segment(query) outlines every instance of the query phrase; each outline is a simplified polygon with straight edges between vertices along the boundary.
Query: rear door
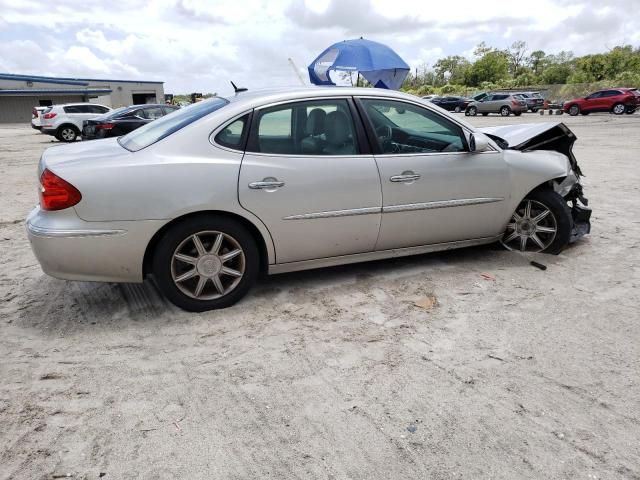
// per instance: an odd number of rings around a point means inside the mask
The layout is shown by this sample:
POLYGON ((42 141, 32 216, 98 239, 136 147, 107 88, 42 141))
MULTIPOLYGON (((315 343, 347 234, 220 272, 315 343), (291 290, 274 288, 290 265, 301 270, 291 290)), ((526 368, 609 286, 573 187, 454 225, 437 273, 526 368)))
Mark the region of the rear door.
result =
MULTIPOLYGON (((258 217, 268 228, 274 241, 277 263, 283 263, 317 259, 373 251, 380 226, 382 199, 378 169, 365 141, 363 130, 350 98, 338 97, 322 99, 290 102, 255 109, 246 151, 242 161, 238 186, 240 205, 258 217)), ((233 128, 224 128, 221 134, 231 135, 233 128)))

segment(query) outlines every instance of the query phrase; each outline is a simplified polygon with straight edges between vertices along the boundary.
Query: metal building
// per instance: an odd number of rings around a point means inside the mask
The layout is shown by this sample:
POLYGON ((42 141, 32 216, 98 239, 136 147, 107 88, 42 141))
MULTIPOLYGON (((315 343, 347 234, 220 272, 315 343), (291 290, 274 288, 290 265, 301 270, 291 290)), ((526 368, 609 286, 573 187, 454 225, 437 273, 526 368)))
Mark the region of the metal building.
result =
POLYGON ((78 78, 51 77, 0 73, 0 123, 21 123, 30 121, 33 107, 75 102, 87 102, 98 103, 115 108, 134 104, 157 103, 164 103, 164 97, 163 82, 155 81, 121 80, 78 78))

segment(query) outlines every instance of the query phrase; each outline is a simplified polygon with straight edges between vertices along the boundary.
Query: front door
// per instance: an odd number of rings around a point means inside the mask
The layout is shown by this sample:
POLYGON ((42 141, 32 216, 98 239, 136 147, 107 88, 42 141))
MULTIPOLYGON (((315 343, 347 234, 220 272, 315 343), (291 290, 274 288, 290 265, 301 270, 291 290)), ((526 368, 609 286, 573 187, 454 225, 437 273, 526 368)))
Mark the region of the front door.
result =
POLYGON ((383 193, 383 206, 382 223, 376 250, 382 250, 498 236, 503 231, 509 216, 505 200, 509 193, 509 173, 501 151, 496 150, 480 153, 469 153, 463 128, 441 114, 417 105, 393 100, 363 99, 361 104, 377 136, 381 153, 375 155, 380 173, 383 193))
POLYGON ((261 219, 270 231, 275 247, 277 264, 374 251, 380 225, 382 200, 379 176, 375 161, 363 141, 362 126, 354 121, 352 100, 345 98, 293 102, 255 110, 246 153, 242 162, 238 188, 241 205, 261 219))

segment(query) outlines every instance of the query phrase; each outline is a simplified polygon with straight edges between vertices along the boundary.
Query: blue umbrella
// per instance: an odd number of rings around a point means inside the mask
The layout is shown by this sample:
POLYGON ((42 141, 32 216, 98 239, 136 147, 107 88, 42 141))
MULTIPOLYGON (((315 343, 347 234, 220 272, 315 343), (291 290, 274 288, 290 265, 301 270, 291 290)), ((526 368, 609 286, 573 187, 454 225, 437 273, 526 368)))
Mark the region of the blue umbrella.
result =
POLYGON ((358 71, 370 83, 378 88, 399 89, 409 72, 409 66, 390 48, 380 43, 361 38, 359 39, 347 40, 333 44, 319 55, 308 67, 310 79, 313 84, 320 85, 335 85, 329 77, 329 71, 358 71))

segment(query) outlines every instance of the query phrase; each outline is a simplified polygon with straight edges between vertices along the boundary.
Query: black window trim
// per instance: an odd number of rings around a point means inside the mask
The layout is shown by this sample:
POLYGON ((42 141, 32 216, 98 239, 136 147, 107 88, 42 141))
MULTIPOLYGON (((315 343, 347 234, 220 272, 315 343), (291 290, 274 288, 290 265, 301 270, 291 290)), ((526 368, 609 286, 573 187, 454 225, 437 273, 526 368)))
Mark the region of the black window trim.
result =
POLYGON ((369 140, 366 135, 362 123, 362 119, 356 107, 352 96, 344 95, 346 96, 321 96, 291 99, 276 102, 259 106, 255 108, 250 122, 250 129, 247 136, 245 148, 245 152, 254 155, 289 157, 357 157, 370 156, 372 153, 369 140), (287 154, 260 152, 258 142, 258 123, 261 116, 260 112, 264 110, 270 110, 276 107, 301 103, 314 102, 333 101, 336 100, 342 100, 347 102, 355 129, 357 151, 355 154, 337 155, 287 154))
MULTIPOLYGON (((355 104, 358 110, 366 132, 373 155, 383 156, 418 156, 445 155, 470 153, 466 133, 473 134, 474 132, 470 130, 465 126, 452 119, 446 117, 422 104, 403 99, 391 97, 373 96, 363 96, 354 97, 355 104), (427 110, 433 114, 442 117, 451 124, 460 129, 464 150, 460 152, 419 152, 397 153, 386 153, 382 151, 378 142, 373 125, 366 112, 366 109, 361 100, 393 101, 403 103, 427 110)), ((492 152, 481 152, 484 153, 494 153, 492 152)))
POLYGON ((252 124, 254 115, 254 109, 251 109, 235 116, 232 118, 226 121, 220 126, 216 127, 209 135, 209 142, 216 147, 228 151, 235 153, 244 153, 247 148, 247 143, 249 135, 249 130, 252 124), (239 120, 248 115, 248 119, 243 128, 240 145, 236 148, 230 146, 224 145, 216 140, 218 135, 229 125, 239 120))

